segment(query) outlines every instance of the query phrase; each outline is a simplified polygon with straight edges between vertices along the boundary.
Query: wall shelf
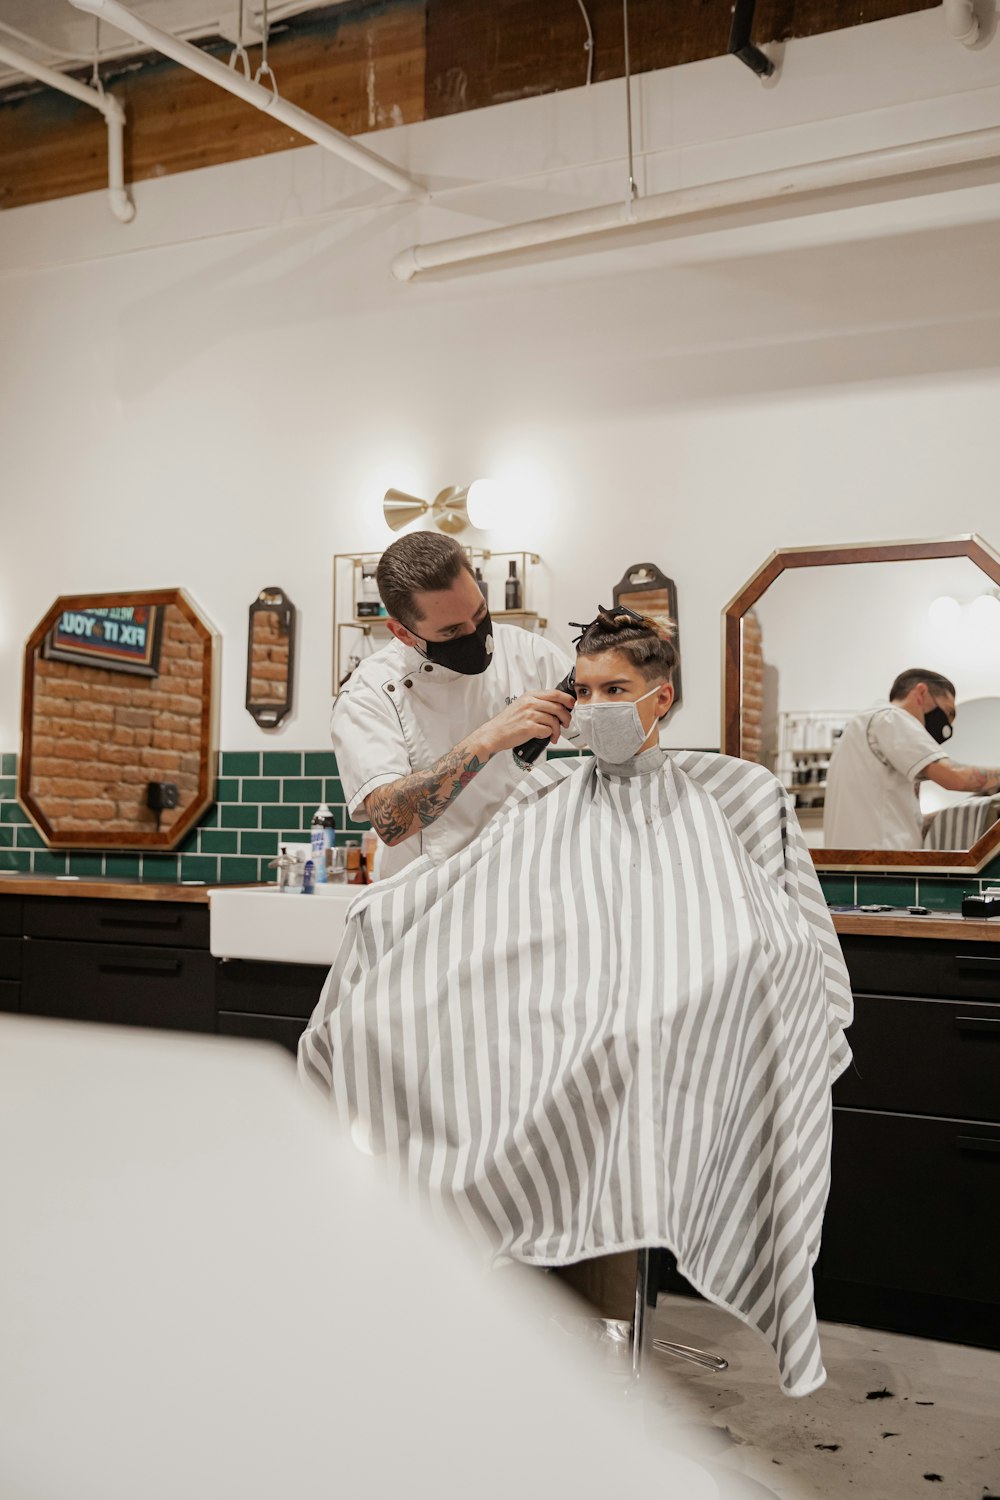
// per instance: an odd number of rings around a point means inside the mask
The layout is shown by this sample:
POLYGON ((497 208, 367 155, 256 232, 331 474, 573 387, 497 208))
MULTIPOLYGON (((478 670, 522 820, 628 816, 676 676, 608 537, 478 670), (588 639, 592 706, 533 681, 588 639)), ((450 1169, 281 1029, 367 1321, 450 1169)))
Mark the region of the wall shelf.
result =
MULTIPOLYGON (((335 555, 333 559, 333 697, 337 696, 349 674, 347 669, 352 655, 358 654, 359 660, 372 653, 389 639, 388 618, 384 616, 358 616, 356 610, 364 564, 378 563, 382 552, 370 551, 335 555), (364 650, 358 651, 359 643, 364 643, 364 650)), ((466 547, 472 568, 491 562, 520 559, 522 596, 528 589, 529 569, 540 564, 540 555, 525 549, 499 551, 466 547)), ((548 627, 548 618, 534 610, 524 608, 512 610, 490 608, 493 621, 515 624, 527 629, 542 631, 548 627)), ((496 579, 486 579, 492 590, 497 588, 496 579)), ((499 589, 503 588, 504 582, 501 578, 499 589)))

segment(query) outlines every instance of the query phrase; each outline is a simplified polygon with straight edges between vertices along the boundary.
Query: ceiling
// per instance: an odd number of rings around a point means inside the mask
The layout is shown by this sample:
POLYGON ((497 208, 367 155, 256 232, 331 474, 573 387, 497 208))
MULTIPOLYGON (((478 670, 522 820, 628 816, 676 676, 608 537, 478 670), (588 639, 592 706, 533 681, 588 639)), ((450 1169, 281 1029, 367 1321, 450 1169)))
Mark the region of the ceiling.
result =
MULTIPOLYGON (((93 61, 95 38, 95 18, 77 10, 66 0, 0 0, 0 42, 52 67, 64 68, 93 61), (38 46, 31 46, 22 37, 37 41, 38 46)), ((236 36, 239 0, 130 0, 130 8, 149 23, 188 39, 212 35, 236 36)), ((100 56, 109 60, 144 52, 144 48, 120 31, 102 22, 100 29, 100 56)), ((288 16, 341 3, 345 0, 274 0, 268 5, 269 23, 279 22, 288 16)), ((244 37, 249 42, 259 31, 261 0, 244 0, 244 37)), ((20 75, 0 64, 0 89, 20 75)))

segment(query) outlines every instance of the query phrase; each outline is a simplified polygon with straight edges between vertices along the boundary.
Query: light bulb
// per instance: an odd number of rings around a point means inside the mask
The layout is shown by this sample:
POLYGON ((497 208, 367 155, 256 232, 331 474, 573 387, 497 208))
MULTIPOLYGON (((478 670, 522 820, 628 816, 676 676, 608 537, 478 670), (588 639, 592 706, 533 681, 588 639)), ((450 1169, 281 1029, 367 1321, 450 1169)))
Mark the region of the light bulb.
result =
POLYGON ((1000 626, 1000 600, 993 594, 983 594, 973 600, 969 608, 970 621, 978 631, 995 632, 1000 626))
POLYGON ((471 525, 480 530, 490 530, 501 524, 507 514, 507 494, 504 486, 496 480, 485 478, 476 480, 469 486, 467 498, 467 509, 471 525))
POLYGON ((952 630, 958 625, 961 614, 961 608, 957 600, 950 596, 940 596, 931 603, 928 609, 928 622, 935 630, 942 631, 952 630))

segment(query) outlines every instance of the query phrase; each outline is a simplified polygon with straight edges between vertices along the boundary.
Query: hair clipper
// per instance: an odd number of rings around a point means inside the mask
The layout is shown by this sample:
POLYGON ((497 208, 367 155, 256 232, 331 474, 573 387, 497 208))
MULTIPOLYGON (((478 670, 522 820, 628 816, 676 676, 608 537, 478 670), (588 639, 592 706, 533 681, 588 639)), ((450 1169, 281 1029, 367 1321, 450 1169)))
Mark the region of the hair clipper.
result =
MULTIPOLYGON (((551 741, 549 736, 542 736, 530 740, 519 746, 515 747, 513 753, 516 759, 523 764, 530 765, 534 763, 544 751, 551 741)), ((576 697, 575 686, 575 667, 556 686, 555 691, 563 692, 574 698, 576 697)))

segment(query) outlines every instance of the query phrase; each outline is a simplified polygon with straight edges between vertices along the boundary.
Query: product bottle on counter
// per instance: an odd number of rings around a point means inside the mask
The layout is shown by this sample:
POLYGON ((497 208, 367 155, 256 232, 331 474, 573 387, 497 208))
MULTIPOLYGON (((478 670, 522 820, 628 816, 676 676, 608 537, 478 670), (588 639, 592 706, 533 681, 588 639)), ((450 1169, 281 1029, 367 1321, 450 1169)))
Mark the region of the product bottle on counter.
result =
POLYGON ((475 569, 475 579, 484 600, 488 605, 489 595, 488 583, 484 580, 481 569, 478 565, 475 569))
POLYGON ((315 864, 312 858, 306 860, 303 869, 302 894, 313 894, 315 889, 315 864))
POLYGON ((362 857, 363 875, 365 883, 372 883, 376 880, 375 864, 378 842, 378 836, 374 830, 367 830, 362 835, 362 857))
POLYGON ((311 836, 310 840, 316 880, 320 883, 328 883, 328 869, 326 851, 334 847, 336 836, 336 819, 329 806, 323 803, 315 812, 311 821, 311 836))
POLYGON ((516 611, 521 609, 522 605, 521 583, 518 577, 516 561, 512 559, 509 564, 509 573, 505 587, 505 607, 507 611, 516 611))

